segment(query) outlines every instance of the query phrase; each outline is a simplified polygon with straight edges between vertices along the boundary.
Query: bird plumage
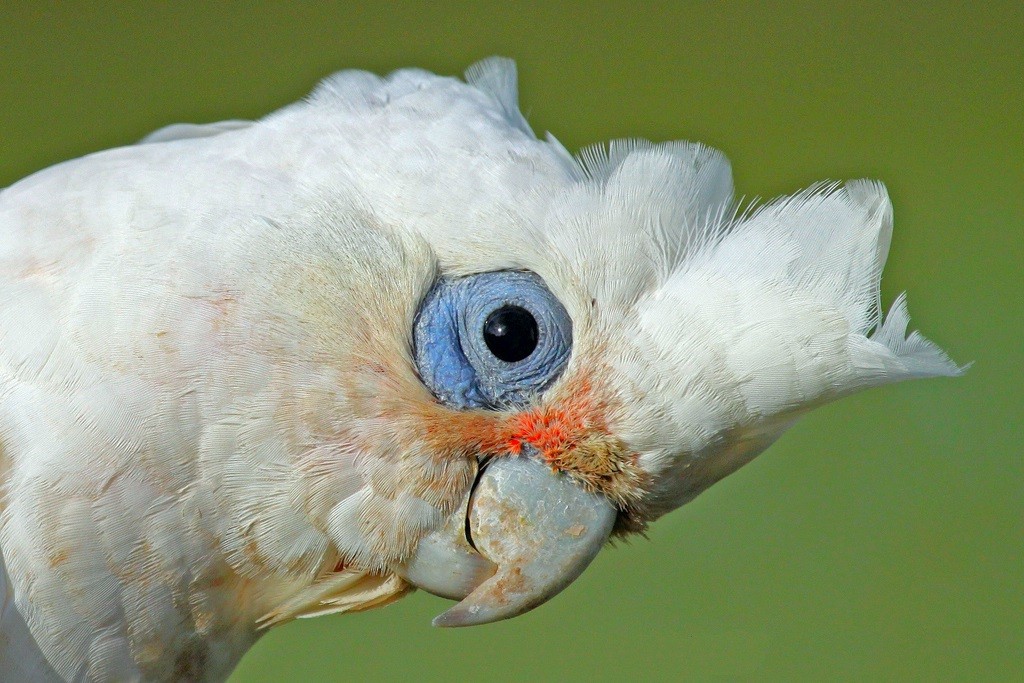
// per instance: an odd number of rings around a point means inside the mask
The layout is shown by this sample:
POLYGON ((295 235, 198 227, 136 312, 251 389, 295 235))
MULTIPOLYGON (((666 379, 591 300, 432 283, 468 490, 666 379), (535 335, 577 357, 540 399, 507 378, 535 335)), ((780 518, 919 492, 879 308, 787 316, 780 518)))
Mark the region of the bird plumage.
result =
POLYGON ((719 152, 691 143, 617 142, 572 156, 552 137, 537 139, 518 110, 514 65, 494 58, 469 69, 466 83, 411 69, 381 77, 350 70, 326 79, 309 98, 256 122, 169 127, 130 147, 101 152, 39 172, 0 193, 0 548, 8 571, 0 643, 0 678, 28 665, 39 679, 221 678, 269 624, 321 612, 366 609, 397 599, 411 588, 393 569, 454 511, 475 478, 480 454, 499 457, 538 447, 555 467, 619 504, 622 531, 643 527, 757 455, 808 409, 857 390, 913 377, 957 374, 958 367, 917 332, 908 337, 904 298, 882 319, 878 283, 889 245, 893 211, 882 185, 870 181, 825 185, 737 214, 728 162, 719 152), (417 308, 438 277, 523 269, 539 276, 573 319, 573 351, 566 370, 550 389, 523 410, 455 410, 438 402, 420 381, 411 345, 417 308))

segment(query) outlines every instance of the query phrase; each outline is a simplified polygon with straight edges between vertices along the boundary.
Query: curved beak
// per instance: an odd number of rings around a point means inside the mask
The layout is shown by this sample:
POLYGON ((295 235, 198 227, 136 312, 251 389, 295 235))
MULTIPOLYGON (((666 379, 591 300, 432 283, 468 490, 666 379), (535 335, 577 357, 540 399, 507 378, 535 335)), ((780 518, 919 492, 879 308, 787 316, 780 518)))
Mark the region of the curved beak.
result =
POLYGON ((611 532, 616 516, 616 509, 604 496, 586 491, 569 478, 528 457, 494 459, 487 464, 461 508, 451 516, 445 526, 423 539, 412 557, 397 571, 409 582, 434 594, 462 601, 434 619, 434 626, 448 627, 476 625, 513 617, 535 608, 563 590, 583 572, 603 546, 611 532))

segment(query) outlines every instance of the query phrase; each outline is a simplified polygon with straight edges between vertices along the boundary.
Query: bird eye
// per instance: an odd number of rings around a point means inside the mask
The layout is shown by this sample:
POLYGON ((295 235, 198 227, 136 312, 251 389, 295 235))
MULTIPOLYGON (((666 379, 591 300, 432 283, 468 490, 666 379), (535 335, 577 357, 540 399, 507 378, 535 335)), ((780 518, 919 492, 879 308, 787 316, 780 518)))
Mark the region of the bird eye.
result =
POLYGON ((572 343, 572 323, 566 311, 537 275, 529 272, 499 271, 456 278, 440 278, 420 306, 414 325, 414 356, 421 379, 439 400, 454 407, 499 409, 525 405, 549 386, 561 373, 568 361, 572 343))
POLYGON ((520 361, 531 355, 537 346, 538 338, 538 328, 537 323, 530 311, 518 306, 504 305, 490 314, 485 321, 483 331, 484 341, 496 358, 511 363, 520 361))

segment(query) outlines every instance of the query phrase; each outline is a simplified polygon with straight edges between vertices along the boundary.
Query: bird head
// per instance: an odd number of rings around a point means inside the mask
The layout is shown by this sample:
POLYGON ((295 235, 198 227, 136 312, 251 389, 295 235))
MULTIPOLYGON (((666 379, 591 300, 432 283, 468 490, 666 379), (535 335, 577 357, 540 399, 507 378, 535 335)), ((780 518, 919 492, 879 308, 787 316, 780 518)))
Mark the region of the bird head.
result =
POLYGON ((889 246, 893 213, 883 186, 869 181, 821 185, 756 208, 737 210, 728 162, 719 152, 698 144, 622 141, 571 155, 552 137, 537 139, 518 111, 515 68, 509 60, 489 59, 469 69, 466 83, 405 70, 384 79, 349 71, 328 80, 306 101, 260 124, 319 142, 304 161, 301 208, 260 233, 262 245, 282 267, 268 287, 291 349, 308 353, 331 400, 320 403, 322 437, 300 457, 305 505, 345 566, 380 572, 461 602, 434 622, 440 625, 467 625, 515 616, 547 600, 575 579, 612 535, 638 531, 754 458, 807 410, 860 389, 914 377, 956 374, 959 370, 934 344, 906 330, 908 318, 902 297, 882 319, 878 284, 889 246))
POLYGON ((124 665, 117 678, 226 674, 263 627, 301 616, 378 607, 417 587, 461 601, 434 622, 456 627, 513 617, 541 604, 573 581, 613 535, 634 534, 757 456, 808 410, 850 393, 889 382, 961 372, 939 348, 908 328, 902 295, 883 317, 878 287, 890 240, 893 210, 882 185, 868 181, 821 185, 753 208, 736 205, 728 161, 702 144, 621 141, 571 154, 551 135, 539 140, 519 112, 515 67, 496 57, 469 68, 464 81, 406 69, 384 78, 351 70, 330 77, 305 100, 257 121, 169 127, 136 144, 56 165, 1 192, 0 289, 0 540, 10 596, 47 665, 69 680, 124 665))

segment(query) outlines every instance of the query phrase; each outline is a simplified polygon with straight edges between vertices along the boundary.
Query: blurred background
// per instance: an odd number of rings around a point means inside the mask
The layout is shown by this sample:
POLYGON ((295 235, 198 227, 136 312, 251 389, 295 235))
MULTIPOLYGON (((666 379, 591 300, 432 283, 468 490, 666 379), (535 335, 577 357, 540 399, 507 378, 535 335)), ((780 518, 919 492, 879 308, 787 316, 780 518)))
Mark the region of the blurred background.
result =
POLYGON ((913 323, 962 362, 977 361, 966 377, 893 386, 841 401, 813 413, 759 459, 651 528, 649 539, 606 550, 577 583, 541 609, 509 622, 463 630, 433 630, 428 621, 450 603, 420 592, 378 612, 297 622, 271 632, 242 660, 232 683, 267 681, 437 680, 642 681, 713 680, 1024 680, 1024 460, 1021 453, 1024 346, 1024 126, 1024 4, 1013 2, 904 4, 820 1, 803 3, 724 3, 688 8, 676 3, 217 3, 215 7, 182 3, 5 2, 0 7, 0 187, 57 161, 135 140, 165 123, 260 116, 302 96, 323 76, 346 67, 385 72, 408 65, 456 75, 478 58, 499 53, 519 60, 522 109, 537 132, 553 131, 570 149, 615 137, 700 140, 724 150, 733 161, 739 191, 748 196, 774 197, 826 178, 876 177, 886 181, 896 207, 896 231, 883 285, 886 302, 908 289, 913 323))

